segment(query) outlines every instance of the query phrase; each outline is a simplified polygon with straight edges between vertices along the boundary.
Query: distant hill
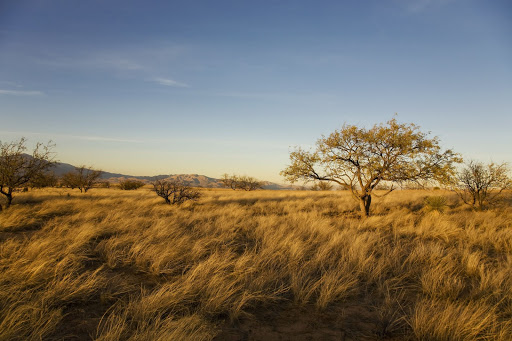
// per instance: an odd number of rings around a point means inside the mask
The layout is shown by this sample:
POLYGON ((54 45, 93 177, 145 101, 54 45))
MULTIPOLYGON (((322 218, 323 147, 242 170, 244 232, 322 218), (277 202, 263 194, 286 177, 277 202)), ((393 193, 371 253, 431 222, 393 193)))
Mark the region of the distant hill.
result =
MULTIPOLYGON (((214 188, 223 188, 223 186, 219 179, 197 174, 179 174, 167 175, 145 176, 136 176, 117 173, 114 173, 103 171, 101 178, 115 183, 125 179, 136 179, 148 183, 158 180, 167 179, 177 180, 193 187, 214 188)), ((52 171, 58 176, 60 176, 75 169, 75 166, 65 163, 58 162, 52 171)), ((292 187, 266 181, 262 181, 264 189, 275 190, 292 189, 292 187)))

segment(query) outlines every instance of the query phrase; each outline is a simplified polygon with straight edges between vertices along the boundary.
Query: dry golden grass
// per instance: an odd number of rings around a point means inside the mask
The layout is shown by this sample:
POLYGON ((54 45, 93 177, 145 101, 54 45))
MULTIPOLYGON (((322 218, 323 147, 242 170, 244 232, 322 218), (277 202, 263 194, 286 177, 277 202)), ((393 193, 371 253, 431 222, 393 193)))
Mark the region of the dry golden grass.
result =
POLYGON ((356 203, 345 192, 312 192, 203 190, 203 199, 177 207, 165 205, 160 198, 145 188, 135 191, 94 189, 84 195, 66 190, 42 190, 19 194, 12 207, 0 213, 0 340, 80 339, 113 340, 247 340, 274 339, 293 340, 320 339, 369 340, 378 339, 415 340, 512 340, 512 211, 510 203, 489 211, 475 212, 462 205, 449 192, 401 191, 375 201, 372 217, 360 220, 356 203), (429 208, 425 196, 446 196, 446 207, 440 210, 429 208))

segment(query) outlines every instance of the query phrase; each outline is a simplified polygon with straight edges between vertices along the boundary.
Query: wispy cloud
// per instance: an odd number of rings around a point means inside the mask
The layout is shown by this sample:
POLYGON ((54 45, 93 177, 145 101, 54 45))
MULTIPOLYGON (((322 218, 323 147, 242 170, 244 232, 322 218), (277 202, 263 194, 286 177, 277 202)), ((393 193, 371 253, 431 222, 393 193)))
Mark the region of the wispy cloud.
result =
POLYGON ((268 93, 248 92, 221 92, 223 93, 218 93, 215 95, 222 97, 242 98, 243 99, 264 99, 275 96, 275 95, 268 93))
POLYGON ((90 141, 111 142, 117 142, 138 143, 142 143, 146 141, 133 139, 116 138, 100 136, 94 136, 74 135, 59 135, 63 137, 64 137, 90 141))
POLYGON ((151 79, 151 81, 155 82, 161 85, 175 87, 189 87, 189 85, 184 83, 178 82, 174 80, 166 78, 160 78, 159 77, 151 79))
POLYGON ((45 94, 41 91, 31 91, 11 90, 4 90, 0 89, 0 95, 5 95, 24 96, 41 96, 45 94))
POLYGON ((34 60, 40 64, 58 68, 66 68, 98 70, 123 71, 142 71, 144 72, 153 71, 167 67, 187 50, 182 46, 166 43, 168 42, 160 42, 141 46, 123 45, 118 45, 103 49, 85 48, 82 46, 77 46, 71 50, 64 50, 53 49, 51 53, 32 52, 34 60))
POLYGON ((142 140, 121 138, 101 136, 87 135, 62 134, 54 133, 43 133, 24 131, 0 131, 1 134, 6 134, 22 136, 40 136, 50 138, 55 140, 59 138, 80 140, 100 142, 111 142, 134 143, 142 143, 147 142, 142 140))
POLYGON ((243 140, 234 140, 219 138, 200 138, 166 137, 160 138, 156 137, 147 139, 134 139, 102 136, 90 135, 82 135, 40 132, 20 131, 0 131, 0 135, 10 135, 18 138, 22 136, 27 137, 34 137, 40 139, 45 139, 52 140, 58 143, 60 139, 66 139, 86 141, 101 142, 147 144, 152 144, 157 146, 168 145, 179 143, 183 143, 190 146, 196 145, 199 146, 217 146, 228 147, 264 149, 285 150, 289 150, 289 145, 285 143, 279 143, 267 141, 245 139, 243 140))
POLYGON ((10 87, 22 88, 24 87, 20 84, 16 82, 8 81, 2 81, 4 80, 0 81, 0 84, 10 87))
POLYGON ((93 55, 86 58, 70 58, 66 57, 54 58, 42 58, 37 60, 38 63, 52 67, 67 68, 103 69, 110 70, 121 70, 132 71, 143 70, 145 67, 141 64, 128 58, 124 58, 113 55, 103 55, 93 55))

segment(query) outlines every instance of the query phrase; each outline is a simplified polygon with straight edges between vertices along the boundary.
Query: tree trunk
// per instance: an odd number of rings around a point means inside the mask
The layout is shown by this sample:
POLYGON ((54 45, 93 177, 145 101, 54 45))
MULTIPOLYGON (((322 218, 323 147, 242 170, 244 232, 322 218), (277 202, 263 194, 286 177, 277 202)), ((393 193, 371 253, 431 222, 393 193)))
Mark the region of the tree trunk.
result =
POLYGON ((364 217, 368 217, 370 214, 371 197, 372 196, 368 194, 360 197, 360 205, 361 215, 364 217))
POLYGON ((6 195, 7 201, 6 208, 9 208, 11 204, 13 199, 12 194, 13 193, 9 191, 6 195))

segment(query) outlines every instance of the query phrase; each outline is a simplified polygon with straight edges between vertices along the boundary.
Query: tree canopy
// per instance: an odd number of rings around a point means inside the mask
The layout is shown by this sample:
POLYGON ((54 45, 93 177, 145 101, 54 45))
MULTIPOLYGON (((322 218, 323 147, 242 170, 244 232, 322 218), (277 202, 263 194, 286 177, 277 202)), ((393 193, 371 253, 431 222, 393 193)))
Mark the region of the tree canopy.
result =
POLYGON ((313 180, 330 181, 338 184, 351 192, 359 202, 362 213, 367 216, 370 212, 371 196, 373 191, 379 183, 384 182, 392 183, 387 194, 396 188, 396 184, 414 181, 435 180, 441 182, 448 181, 454 174, 454 164, 462 161, 459 155, 451 150, 442 150, 437 137, 429 138, 429 133, 422 132, 419 126, 412 124, 401 124, 394 118, 385 123, 377 124, 369 129, 352 125, 345 124, 340 130, 336 130, 327 137, 323 136, 317 141, 315 150, 306 150, 298 148, 290 153, 290 165, 280 173, 291 183, 301 180, 309 181, 313 180))

